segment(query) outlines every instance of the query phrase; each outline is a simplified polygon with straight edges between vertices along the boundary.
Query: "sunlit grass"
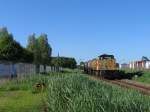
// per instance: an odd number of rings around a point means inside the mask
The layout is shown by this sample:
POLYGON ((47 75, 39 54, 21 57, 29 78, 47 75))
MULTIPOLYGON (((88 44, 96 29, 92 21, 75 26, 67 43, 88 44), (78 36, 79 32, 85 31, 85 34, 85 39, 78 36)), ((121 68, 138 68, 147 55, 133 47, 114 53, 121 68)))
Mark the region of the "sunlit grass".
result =
POLYGON ((41 93, 37 94, 33 94, 29 91, 24 91, 21 90, 17 91, 10 91, 0 92, 0 112, 41 112, 43 109, 42 105, 43 106, 42 102, 43 94, 41 93))
POLYGON ((141 94, 136 91, 132 90, 125 89, 117 86, 112 86, 108 85, 104 82, 100 81, 92 80, 85 76, 77 74, 65 74, 63 75, 59 75, 51 76, 51 78, 49 81, 48 100, 47 99, 48 108, 50 112, 149 112, 150 110, 150 97, 141 95, 141 94))
POLYGON ((141 77, 133 78, 133 80, 134 80, 145 83, 146 84, 150 84, 150 71, 144 71, 141 77))
POLYGON ((121 88, 121 87, 108 84, 102 81, 90 79, 88 75, 82 74, 76 70, 74 71, 68 70, 61 73, 52 73, 45 75, 37 75, 29 77, 27 77, 23 79, 15 79, 10 81, 8 80, 4 81, 0 86, 0 112, 43 112, 44 109, 46 109, 50 112, 149 112, 150 110, 150 97, 146 96, 144 96, 138 92, 134 90, 127 89, 121 88), (36 83, 44 83, 48 86, 47 87, 46 89, 38 90, 34 88, 36 83))
POLYGON ((34 86, 34 84, 42 82, 47 83, 47 78, 46 76, 36 75, 37 76, 32 75, 34 76, 24 78, 22 79, 16 79, 3 81, 0 86, 0 112, 42 112, 44 109, 44 105, 45 91, 47 90, 37 90, 34 86))

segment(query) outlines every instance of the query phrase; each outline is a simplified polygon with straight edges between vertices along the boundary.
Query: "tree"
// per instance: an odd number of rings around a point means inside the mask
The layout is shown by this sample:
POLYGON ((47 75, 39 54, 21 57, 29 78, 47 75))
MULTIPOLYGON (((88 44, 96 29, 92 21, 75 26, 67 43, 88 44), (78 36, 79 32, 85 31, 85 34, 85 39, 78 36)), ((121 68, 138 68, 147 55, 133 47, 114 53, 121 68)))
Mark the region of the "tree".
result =
POLYGON ((34 61, 34 62, 37 66, 37 69, 41 63, 42 64, 44 65, 44 69, 46 70, 46 65, 48 65, 51 58, 50 58, 52 53, 52 49, 48 42, 48 39, 46 34, 41 34, 37 39, 35 35, 36 34, 33 34, 29 36, 28 41, 27 49, 31 52, 33 53, 34 61))
POLYGON ((73 69, 77 67, 77 64, 75 59, 74 58, 64 57, 52 57, 52 61, 51 62, 52 66, 58 66, 66 68, 70 68, 73 69))
POLYGON ((38 64, 36 65, 40 64, 40 60, 41 58, 39 48, 39 46, 35 36, 35 34, 33 34, 28 37, 28 41, 27 50, 33 54, 33 63, 38 64))
POLYGON ((40 58, 40 63, 44 65, 44 70, 46 70, 46 65, 48 65, 48 63, 50 60, 51 55, 52 53, 52 49, 49 44, 48 41, 47 35, 45 34, 41 34, 37 40, 39 48, 40 55, 41 59, 40 58))
POLYGON ((45 34, 41 34, 37 40, 38 42, 39 50, 41 57, 41 61, 40 59, 41 63, 41 64, 46 65, 48 64, 49 58, 50 58, 52 53, 52 49, 49 44, 48 41, 47 35, 45 34))
POLYGON ((1 29, 0 30, 0 60, 15 61, 20 61, 22 57, 23 52, 23 48, 22 47, 19 43, 14 40, 12 34, 9 34, 7 30, 7 28, 3 28, 1 29))
POLYGON ((0 47, 1 49, 7 45, 8 44, 13 42, 14 41, 13 38, 12 34, 9 34, 7 30, 7 28, 1 28, 0 31, 0 47))
POLYGON ((21 62, 32 63, 34 58, 33 55, 33 53, 24 48, 23 49, 22 59, 21 62))

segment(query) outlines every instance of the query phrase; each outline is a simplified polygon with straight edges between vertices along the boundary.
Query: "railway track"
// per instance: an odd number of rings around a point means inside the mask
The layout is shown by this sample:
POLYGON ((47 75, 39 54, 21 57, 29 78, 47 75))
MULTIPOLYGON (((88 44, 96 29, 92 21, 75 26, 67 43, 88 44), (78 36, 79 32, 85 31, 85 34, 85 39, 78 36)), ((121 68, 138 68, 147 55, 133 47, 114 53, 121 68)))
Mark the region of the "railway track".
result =
POLYGON ((133 81, 129 80, 109 80, 97 77, 94 78, 105 81, 109 83, 110 83, 121 86, 122 87, 133 89, 137 90, 143 94, 146 95, 150 95, 150 85, 147 85, 147 86, 143 84, 133 81))
POLYGON ((111 83, 122 86, 122 87, 131 88, 137 90, 142 93, 148 95, 150 95, 150 87, 149 86, 145 86, 142 84, 137 83, 125 80, 114 80, 110 81, 111 83))

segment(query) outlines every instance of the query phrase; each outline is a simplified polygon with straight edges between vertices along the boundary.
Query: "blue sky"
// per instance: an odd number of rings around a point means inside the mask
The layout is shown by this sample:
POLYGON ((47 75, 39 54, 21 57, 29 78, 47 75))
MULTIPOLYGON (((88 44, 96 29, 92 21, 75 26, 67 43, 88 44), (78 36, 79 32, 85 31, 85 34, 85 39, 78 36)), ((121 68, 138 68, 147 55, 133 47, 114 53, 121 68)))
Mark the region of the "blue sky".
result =
POLYGON ((149 47, 150 39, 150 0, 0 0, 0 27, 6 26, 10 32, 12 32, 16 40, 20 42, 24 47, 27 43, 27 38, 29 34, 35 33, 39 36, 42 32, 48 34, 49 42, 53 49, 53 54, 55 57, 58 53, 63 56, 68 56, 75 57, 78 61, 91 59, 103 53, 114 54, 118 62, 127 62, 140 59, 143 55, 149 57, 150 57, 150 51, 149 47))

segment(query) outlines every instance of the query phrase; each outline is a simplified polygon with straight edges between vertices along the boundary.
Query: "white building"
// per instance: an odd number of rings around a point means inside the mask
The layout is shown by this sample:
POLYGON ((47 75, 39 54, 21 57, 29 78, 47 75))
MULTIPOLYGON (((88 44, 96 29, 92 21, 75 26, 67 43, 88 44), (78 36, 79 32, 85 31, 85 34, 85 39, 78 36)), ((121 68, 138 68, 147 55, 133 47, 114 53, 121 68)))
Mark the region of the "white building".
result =
POLYGON ((146 61, 145 67, 146 69, 150 69, 150 61, 146 61))

